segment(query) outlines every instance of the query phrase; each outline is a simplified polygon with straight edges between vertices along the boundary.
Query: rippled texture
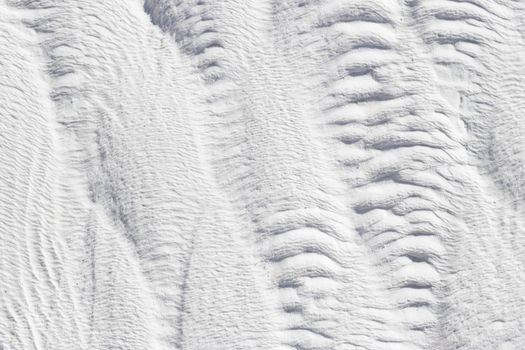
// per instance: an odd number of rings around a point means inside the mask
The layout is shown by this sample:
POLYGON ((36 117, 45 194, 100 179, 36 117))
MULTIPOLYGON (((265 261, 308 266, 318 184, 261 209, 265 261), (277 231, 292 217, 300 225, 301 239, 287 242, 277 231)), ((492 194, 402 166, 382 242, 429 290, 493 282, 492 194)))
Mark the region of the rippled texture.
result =
POLYGON ((508 0, 45 0, 0 0, 0 350, 121 350, 273 349, 278 350, 525 349, 525 26, 525 2, 508 0))

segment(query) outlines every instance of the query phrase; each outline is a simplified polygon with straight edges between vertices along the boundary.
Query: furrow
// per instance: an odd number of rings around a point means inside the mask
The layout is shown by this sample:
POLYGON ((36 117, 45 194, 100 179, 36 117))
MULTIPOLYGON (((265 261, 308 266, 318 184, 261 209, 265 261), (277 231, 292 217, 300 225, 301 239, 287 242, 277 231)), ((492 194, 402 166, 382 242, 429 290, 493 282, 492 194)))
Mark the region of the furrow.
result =
MULTIPOLYGON (((350 217, 376 261, 376 267, 387 283, 388 294, 399 307, 398 314, 406 328, 414 332, 413 339, 422 347, 429 347, 438 342, 445 280, 449 272, 447 240, 461 233, 464 226, 460 218, 454 214, 462 200, 457 196, 458 186, 464 185, 464 176, 448 176, 455 171, 462 175, 472 165, 465 149, 467 137, 463 132, 457 114, 435 88, 431 63, 419 49, 418 40, 447 44, 461 41, 453 31, 455 27, 442 36, 429 32, 428 36, 420 39, 407 21, 407 9, 404 2, 392 3, 388 6, 379 6, 377 1, 369 1, 371 14, 381 8, 381 16, 349 22, 343 14, 336 16, 320 11, 320 21, 331 25, 316 28, 317 33, 327 41, 327 55, 322 59, 329 62, 324 81, 327 93, 321 103, 324 108, 319 119, 327 121, 322 133, 339 168, 340 177, 347 185, 347 204, 353 211, 350 217), (417 299, 410 307, 404 295, 411 295, 411 290, 417 291, 417 299), (377 17, 389 20, 377 21, 377 17)), ((465 42, 487 42, 495 34, 482 28, 470 33, 465 42)), ((321 3, 320 8, 330 8, 329 4, 321 3)), ((341 8, 351 13, 350 6, 341 8)), ((464 13, 452 12, 461 17, 464 13)))
MULTIPOLYGON (((398 16, 395 9, 376 1, 339 2, 335 1, 313 1, 276 5, 277 23, 292 23, 297 26, 286 27, 297 41, 292 50, 307 50, 312 53, 303 77, 304 83, 312 92, 323 91, 323 95, 315 100, 316 106, 310 108, 317 113, 310 113, 310 120, 319 126, 313 133, 317 138, 311 142, 330 142, 329 148, 324 144, 319 148, 330 151, 337 147, 342 156, 346 152, 347 158, 325 155, 328 159, 337 158, 331 166, 342 176, 337 180, 345 180, 344 167, 353 164, 365 164, 374 157, 373 152, 366 152, 365 146, 360 145, 352 150, 354 143, 364 143, 360 140, 366 135, 371 136, 367 143, 379 150, 389 147, 388 142, 399 144, 402 148, 433 143, 432 139, 415 142, 401 134, 395 139, 387 139, 386 130, 371 135, 375 125, 383 124, 387 118, 393 118, 391 111, 397 105, 399 113, 405 116, 407 102, 412 102, 418 87, 411 83, 404 85, 389 84, 393 80, 390 74, 405 73, 401 70, 400 61, 404 59, 398 48, 402 43, 398 40, 395 27, 398 16), (358 113, 348 113, 348 109, 352 109, 358 113), (377 111, 373 117, 370 111, 377 111)), ((348 327, 345 334, 340 334, 338 326, 329 333, 333 339, 332 347, 319 345, 319 348, 330 348, 341 349, 357 347, 380 349, 414 349, 426 343, 419 339, 417 326, 410 326, 395 304, 389 303, 388 288, 392 283, 385 278, 383 269, 375 269, 373 265, 366 265, 370 274, 378 272, 382 280, 371 297, 363 305, 357 297, 352 301, 346 301, 344 289, 352 290, 347 285, 354 282, 351 246, 357 242, 362 248, 361 237, 343 238, 325 231, 332 238, 323 238, 323 232, 318 232, 319 239, 327 240, 338 239, 342 252, 334 256, 334 251, 319 243, 317 248, 312 249, 308 234, 314 236, 314 230, 294 230, 281 236, 305 234, 306 244, 296 248, 295 242, 288 249, 294 252, 300 251, 304 254, 319 253, 338 263, 332 267, 332 273, 316 276, 324 281, 333 280, 335 290, 329 289, 332 302, 323 299, 324 313, 336 316, 345 310, 357 316, 350 324, 338 319, 337 324, 348 327), (359 325, 376 329, 376 334, 364 334, 359 331, 359 325)), ((358 200, 357 196, 342 189, 337 192, 338 200, 346 204, 350 210, 339 211, 340 218, 330 214, 332 219, 360 224, 348 199, 358 200)), ((287 309, 308 319, 300 299, 287 305, 287 309)), ((409 277, 398 276, 398 280, 419 278, 418 274, 410 270, 404 274, 409 277)), ((275 241, 277 254, 282 254, 281 244, 288 244, 292 242, 284 240, 275 241)), ((289 286, 303 293, 307 290, 297 282, 289 286)), ((263 230, 264 236, 272 245, 272 235, 263 230)), ((363 262, 369 260, 366 250, 362 256, 363 262)), ((348 182, 355 182, 356 188, 360 180, 348 178, 348 182)), ((368 174, 361 174, 358 178, 366 178, 368 174)), ((358 175, 348 171, 349 177, 358 175)), ((309 272, 305 269, 306 279, 309 272)))

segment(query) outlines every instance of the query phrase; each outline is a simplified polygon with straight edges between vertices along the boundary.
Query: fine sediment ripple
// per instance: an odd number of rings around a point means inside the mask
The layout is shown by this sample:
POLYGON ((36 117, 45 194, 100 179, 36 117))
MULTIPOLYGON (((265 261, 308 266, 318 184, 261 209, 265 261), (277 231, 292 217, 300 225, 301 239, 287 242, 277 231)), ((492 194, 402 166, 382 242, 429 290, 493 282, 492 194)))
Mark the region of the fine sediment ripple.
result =
POLYGON ((525 256, 523 223, 523 107, 525 6, 518 1, 490 0, 284 0, 158 0, 101 2, 69 0, 0 0, 0 349, 337 349, 520 349, 525 343, 525 256))

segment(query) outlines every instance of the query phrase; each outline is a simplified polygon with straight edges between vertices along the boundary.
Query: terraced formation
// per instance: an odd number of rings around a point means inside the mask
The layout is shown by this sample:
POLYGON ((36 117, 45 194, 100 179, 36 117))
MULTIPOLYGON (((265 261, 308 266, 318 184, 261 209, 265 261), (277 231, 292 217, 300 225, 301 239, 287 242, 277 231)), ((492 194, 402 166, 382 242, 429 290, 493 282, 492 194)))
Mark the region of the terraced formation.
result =
POLYGON ((0 350, 257 350, 520 350, 525 348, 525 1, 515 0, 0 0, 0 350))

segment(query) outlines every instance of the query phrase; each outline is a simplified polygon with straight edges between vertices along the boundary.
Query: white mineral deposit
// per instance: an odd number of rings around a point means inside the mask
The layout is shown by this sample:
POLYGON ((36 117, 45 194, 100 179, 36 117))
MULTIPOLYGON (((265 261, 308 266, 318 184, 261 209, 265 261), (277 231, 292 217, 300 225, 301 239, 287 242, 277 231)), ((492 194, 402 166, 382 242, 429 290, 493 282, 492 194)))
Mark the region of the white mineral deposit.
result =
POLYGON ((0 0, 0 350, 525 350, 525 0, 0 0))

